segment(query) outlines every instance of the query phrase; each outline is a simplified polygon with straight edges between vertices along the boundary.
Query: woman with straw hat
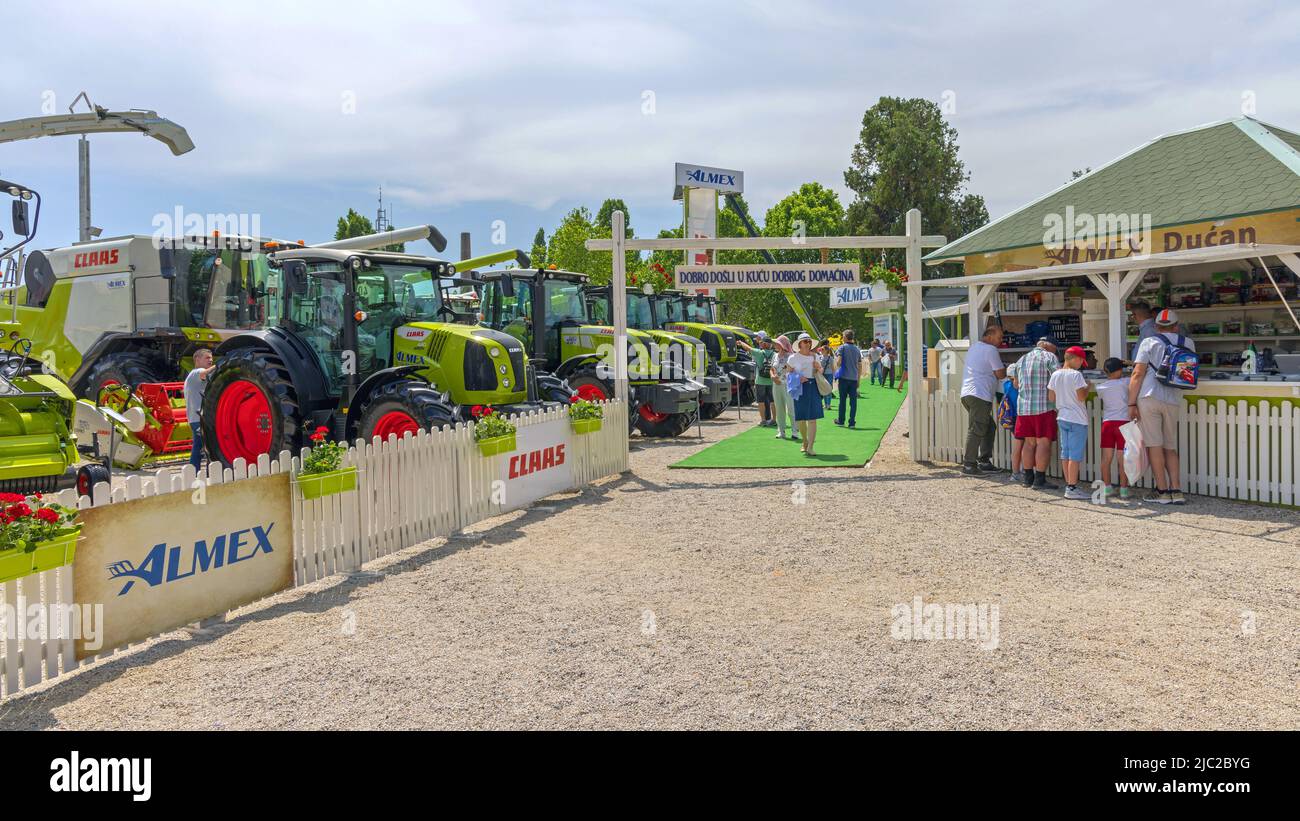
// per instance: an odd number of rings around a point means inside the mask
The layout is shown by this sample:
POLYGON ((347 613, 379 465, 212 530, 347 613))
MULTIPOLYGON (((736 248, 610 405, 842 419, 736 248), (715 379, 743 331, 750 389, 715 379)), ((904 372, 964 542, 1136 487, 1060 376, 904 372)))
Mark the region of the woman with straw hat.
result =
POLYGON ((786 362, 787 382, 794 407, 794 417, 804 441, 802 448, 806 455, 813 456, 817 420, 823 417, 824 413, 822 398, 817 386, 816 377, 822 370, 821 362, 813 350, 813 339, 806 333, 802 333, 797 340, 797 351, 789 356, 786 362))

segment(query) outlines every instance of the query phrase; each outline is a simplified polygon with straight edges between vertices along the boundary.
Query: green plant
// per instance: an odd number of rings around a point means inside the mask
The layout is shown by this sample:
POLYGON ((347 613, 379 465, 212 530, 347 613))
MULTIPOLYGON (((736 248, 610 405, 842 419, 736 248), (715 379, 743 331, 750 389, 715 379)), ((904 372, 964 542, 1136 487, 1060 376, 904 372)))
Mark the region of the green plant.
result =
POLYGON ((474 437, 476 442, 511 435, 516 431, 515 425, 499 415, 491 408, 484 408, 476 419, 474 427, 474 437))
POLYGON ((81 525, 74 523, 78 511, 56 503, 45 502, 40 493, 29 497, 15 493, 0 493, 0 551, 17 549, 31 553, 38 544, 78 530, 81 525))
POLYGON ((906 273, 895 267, 888 267, 878 261, 867 270, 864 281, 869 283, 876 281, 884 282, 889 289, 896 291, 900 289, 907 280, 906 273))
POLYGON ((572 421, 581 421, 599 419, 603 419, 603 408, 598 404, 589 400, 579 399, 571 404, 569 410, 569 416, 572 421))
POLYGON ((305 459, 299 475, 308 475, 336 471, 341 469, 346 448, 341 442, 327 441, 328 428, 322 426, 317 428, 310 438, 313 443, 312 449, 305 459))

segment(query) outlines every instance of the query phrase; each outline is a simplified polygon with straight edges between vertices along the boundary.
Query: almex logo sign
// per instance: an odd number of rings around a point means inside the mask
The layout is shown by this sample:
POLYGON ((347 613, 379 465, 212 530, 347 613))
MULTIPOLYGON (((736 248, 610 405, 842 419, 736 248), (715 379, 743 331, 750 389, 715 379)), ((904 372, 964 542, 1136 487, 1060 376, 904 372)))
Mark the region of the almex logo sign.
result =
POLYGON ((138 566, 130 560, 122 560, 108 566, 108 577, 125 581, 117 596, 126 595, 138 581, 154 587, 215 571, 273 552, 270 537, 274 522, 246 529, 217 534, 212 539, 199 539, 192 544, 170 545, 165 542, 156 544, 148 552, 138 566))
POLYGON ((725 193, 744 193, 743 172, 735 170, 681 163, 676 163, 675 168, 675 185, 678 189, 685 188, 706 188, 725 193))

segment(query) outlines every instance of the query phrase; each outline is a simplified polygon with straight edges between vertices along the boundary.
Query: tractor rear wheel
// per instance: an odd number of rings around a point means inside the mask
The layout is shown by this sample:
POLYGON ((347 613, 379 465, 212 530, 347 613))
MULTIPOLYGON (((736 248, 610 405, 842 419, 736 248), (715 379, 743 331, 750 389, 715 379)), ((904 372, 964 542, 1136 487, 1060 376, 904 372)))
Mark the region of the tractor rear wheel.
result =
POLYGON ((414 435, 421 429, 436 430, 452 426, 456 420, 453 407, 442 401, 439 393, 423 382, 404 380, 384 384, 367 399, 358 417, 358 437, 367 441, 377 437, 386 442, 391 434, 400 439, 407 433, 414 435))
POLYGON ((729 403, 701 403, 701 418, 704 420, 710 420, 718 417, 727 409, 729 403))
POLYGON ((275 456, 283 450, 295 451, 301 444, 301 424, 298 395, 289 372, 280 357, 267 349, 243 348, 224 354, 208 377, 201 413, 203 439, 209 458, 230 467, 238 457, 251 464, 263 453, 275 456))
POLYGON ((96 462, 91 462, 80 467, 77 472, 76 481, 76 488, 79 496, 92 496, 95 485, 102 483, 111 483, 111 472, 106 465, 96 462))
POLYGON ((109 354, 100 359, 91 368, 86 378, 85 396, 99 405, 121 411, 125 404, 126 396, 120 391, 113 391, 114 387, 129 386, 133 389, 140 384, 173 381, 176 376, 176 370, 165 363, 160 357, 150 353, 136 351, 109 354))
MULTIPOLYGON (((616 396, 615 388, 612 380, 604 379, 598 376, 594 368, 589 367, 579 370, 566 379, 577 398, 592 401, 600 402, 612 399, 616 396)), ((634 402, 629 404, 629 420, 628 432, 629 436, 637 427, 637 412, 634 402)))

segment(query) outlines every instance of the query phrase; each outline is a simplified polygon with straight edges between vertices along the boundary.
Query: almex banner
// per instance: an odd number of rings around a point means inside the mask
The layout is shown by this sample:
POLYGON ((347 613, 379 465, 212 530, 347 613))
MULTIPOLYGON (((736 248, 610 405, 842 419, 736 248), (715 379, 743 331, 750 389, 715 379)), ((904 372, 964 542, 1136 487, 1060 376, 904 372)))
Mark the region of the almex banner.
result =
POLYGON ((78 547, 73 569, 76 602, 104 605, 102 648, 90 649, 78 640, 76 650, 78 659, 159 634, 257 600, 290 586, 293 580, 293 532, 289 474, 284 473, 113 504, 81 511, 84 539, 78 547))
POLYGON ((847 263, 834 264, 782 264, 683 266, 676 266, 676 287, 680 289, 703 288, 804 288, 838 286, 858 283, 860 279, 859 265, 847 263))

